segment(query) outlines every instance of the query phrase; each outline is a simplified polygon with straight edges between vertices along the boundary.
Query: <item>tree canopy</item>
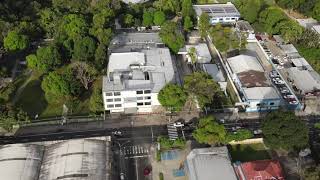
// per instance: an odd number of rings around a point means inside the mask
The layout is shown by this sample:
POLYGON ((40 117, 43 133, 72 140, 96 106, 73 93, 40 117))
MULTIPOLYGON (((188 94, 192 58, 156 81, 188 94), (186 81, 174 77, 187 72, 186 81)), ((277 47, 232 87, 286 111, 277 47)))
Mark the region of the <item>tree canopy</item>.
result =
POLYGON ((216 95, 220 95, 221 92, 220 87, 217 82, 214 82, 211 76, 205 73, 201 72, 195 72, 193 73, 185 76, 184 79, 184 89, 191 95, 195 97, 201 107, 203 107, 207 104, 212 102, 212 101, 216 95))
POLYGON ((303 176, 304 180, 319 180, 320 178, 320 166, 310 166, 312 167, 308 167, 304 169, 304 171, 303 176))
POLYGON ((228 133, 227 138, 226 136, 227 142, 234 141, 241 141, 252 138, 254 136, 252 132, 250 130, 244 129, 240 129, 233 133, 228 133))
POLYGON ((209 116, 199 119, 199 121, 196 129, 192 134, 196 141, 200 143, 212 145, 216 145, 218 144, 225 143, 227 133, 223 125, 220 125, 218 124, 213 116, 209 116))
POLYGON ((153 15, 154 16, 152 12, 150 11, 145 10, 143 14, 143 20, 142 25, 147 27, 152 25, 153 23, 153 19, 154 19, 153 15))
POLYGON ((159 34, 161 39, 162 39, 163 43, 165 43, 170 49, 172 51, 175 53, 178 53, 179 49, 183 47, 185 42, 182 33, 179 31, 176 23, 171 21, 166 21, 162 26, 159 34))
POLYGON ((206 13, 202 13, 200 16, 198 24, 201 37, 204 38, 207 34, 208 29, 209 31, 210 25, 210 19, 208 14, 206 13))
POLYGON ((19 125, 30 122, 29 116, 23 111, 19 108, 16 108, 11 105, 2 105, 4 104, 0 105, 0 127, 1 127, 9 132, 11 132, 13 128, 14 125, 19 125))
POLYGON ((22 50, 28 47, 28 45, 29 41, 27 36, 23 35, 20 33, 14 30, 13 31, 9 31, 7 35, 4 39, 4 48, 8 51, 13 51, 22 50))
POLYGON ((254 23, 257 19, 261 10, 263 3, 261 0, 236 0, 235 3, 236 7, 238 8, 241 13, 241 16, 250 23, 254 23))
POLYGON ((281 111, 279 112, 273 112, 268 114, 264 120, 262 124, 262 129, 264 137, 264 141, 266 145, 272 148, 277 149, 282 149, 290 151, 297 150, 304 148, 308 145, 308 129, 304 123, 297 117, 295 116, 293 112, 281 111))
POLYGON ((156 11, 154 14, 153 24, 154 23, 156 25, 160 26, 165 22, 166 18, 165 13, 162 11, 156 11))
POLYGON ((177 85, 172 84, 168 84, 162 89, 161 89, 158 95, 158 99, 162 106, 166 107, 167 108, 172 111, 179 111, 184 105, 187 99, 187 95, 181 87, 177 85))

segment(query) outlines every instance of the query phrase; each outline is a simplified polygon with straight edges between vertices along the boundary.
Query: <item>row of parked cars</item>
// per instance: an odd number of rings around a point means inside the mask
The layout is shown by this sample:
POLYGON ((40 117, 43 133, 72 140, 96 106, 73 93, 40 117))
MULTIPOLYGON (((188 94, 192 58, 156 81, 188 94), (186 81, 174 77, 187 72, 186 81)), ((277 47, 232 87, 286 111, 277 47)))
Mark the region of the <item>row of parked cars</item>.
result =
POLYGON ((280 92, 282 96, 290 105, 294 105, 298 104, 298 102, 295 96, 291 93, 289 89, 286 85, 285 82, 280 76, 277 71, 273 70, 274 71, 271 71, 269 75, 272 81, 276 86, 280 92))
POLYGON ((273 63, 276 65, 277 69, 283 69, 284 62, 283 61, 279 56, 274 56, 268 47, 266 46, 264 41, 259 41, 264 50, 273 63))

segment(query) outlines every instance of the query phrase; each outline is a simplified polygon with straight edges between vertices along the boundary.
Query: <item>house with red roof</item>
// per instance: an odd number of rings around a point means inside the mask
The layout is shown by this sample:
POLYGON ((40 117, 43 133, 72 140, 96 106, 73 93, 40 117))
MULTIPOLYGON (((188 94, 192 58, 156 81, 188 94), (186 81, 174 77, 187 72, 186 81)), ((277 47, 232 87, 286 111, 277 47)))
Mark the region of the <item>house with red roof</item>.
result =
POLYGON ((248 162, 242 163, 235 163, 234 166, 237 175, 239 179, 240 180, 285 180, 281 165, 280 165, 279 161, 275 160, 259 160, 257 161, 248 162))

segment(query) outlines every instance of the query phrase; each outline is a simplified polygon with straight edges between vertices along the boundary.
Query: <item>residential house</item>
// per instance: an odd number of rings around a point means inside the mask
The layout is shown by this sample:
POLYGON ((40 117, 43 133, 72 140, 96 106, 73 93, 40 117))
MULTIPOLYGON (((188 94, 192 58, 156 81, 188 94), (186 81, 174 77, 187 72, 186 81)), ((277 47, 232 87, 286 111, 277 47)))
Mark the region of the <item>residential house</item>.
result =
POLYGON ((285 180, 283 171, 279 161, 275 160, 257 160, 259 161, 255 161, 240 163, 235 163, 234 166, 235 169, 239 180, 285 180))

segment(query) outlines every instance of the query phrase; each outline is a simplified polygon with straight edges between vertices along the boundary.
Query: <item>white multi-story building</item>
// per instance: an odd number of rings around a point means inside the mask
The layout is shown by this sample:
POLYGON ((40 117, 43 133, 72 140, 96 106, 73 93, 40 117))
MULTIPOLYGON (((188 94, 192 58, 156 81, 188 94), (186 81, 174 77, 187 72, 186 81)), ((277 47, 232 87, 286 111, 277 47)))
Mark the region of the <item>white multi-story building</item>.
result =
POLYGON ((202 13, 206 13, 209 15, 210 19, 210 23, 214 25, 214 24, 221 23, 223 24, 228 23, 234 23, 239 20, 240 16, 240 14, 239 12, 234 5, 230 2, 223 4, 209 4, 197 5, 193 5, 193 7, 198 17, 200 17, 202 13))
POLYGON ((105 110, 111 113, 119 112, 126 113, 135 113, 152 112, 152 110, 160 105, 157 95, 162 88, 168 83, 173 82, 175 78, 173 66, 169 49, 168 48, 164 48, 152 47, 154 48, 141 49, 140 51, 130 52, 116 52, 110 53, 107 76, 103 76, 103 97, 105 110))

